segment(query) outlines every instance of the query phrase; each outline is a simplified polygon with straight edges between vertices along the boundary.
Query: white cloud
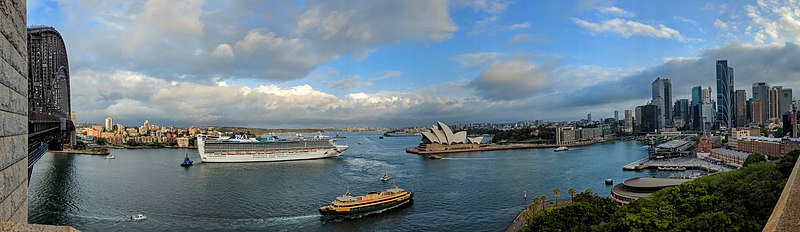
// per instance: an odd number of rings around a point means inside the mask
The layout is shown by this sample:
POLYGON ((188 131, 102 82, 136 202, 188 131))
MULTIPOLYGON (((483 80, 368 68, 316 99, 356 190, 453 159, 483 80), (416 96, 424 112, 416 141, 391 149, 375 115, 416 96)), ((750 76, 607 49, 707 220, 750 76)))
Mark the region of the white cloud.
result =
POLYGON ((504 12, 510 4, 510 2, 506 0, 454 0, 455 4, 460 6, 464 6, 485 12, 489 14, 499 14, 504 12))
POLYGON ((217 57, 228 60, 232 60, 235 59, 233 49, 229 44, 223 43, 221 44, 220 44, 212 51, 211 55, 217 57))
POLYGON ((452 58, 463 66, 468 67, 474 67, 481 66, 497 62, 502 57, 506 55, 496 52, 482 52, 478 53, 473 53, 463 54, 452 58))
POLYGON ((718 19, 716 19, 714 23, 714 26, 718 29, 722 31, 727 31, 729 26, 728 25, 728 24, 718 19))
POLYGON ((779 43, 787 41, 792 42, 800 42, 800 5, 795 1, 767 1, 759 0, 755 6, 751 5, 745 6, 746 16, 751 19, 751 24, 748 28, 753 36, 753 40, 758 43, 779 43))
POLYGON ((550 67, 537 65, 529 62, 522 57, 517 57, 513 59, 496 63, 492 65, 470 83, 470 86, 477 90, 477 94, 486 99, 497 100, 510 100, 523 99, 534 95, 536 91, 550 83, 550 67))
POLYGON ((636 14, 634 14, 623 9, 619 8, 615 6, 610 6, 608 7, 603 7, 598 9, 599 12, 604 14, 609 15, 620 17, 632 17, 636 14))
POLYGON ((531 34, 524 33, 520 33, 513 36, 509 39, 509 43, 514 44, 522 42, 537 40, 537 37, 531 34))
POLYGON ((510 27, 511 30, 526 29, 530 27, 530 26, 529 22, 524 22, 526 23, 512 24, 510 27))
POLYGON ((635 21, 617 18, 597 23, 588 22, 577 18, 572 18, 573 22, 582 27, 596 33, 611 33, 619 35, 625 38, 628 38, 632 36, 639 36, 669 39, 674 39, 680 41, 686 41, 685 37, 678 31, 676 29, 670 28, 662 24, 656 25, 650 25, 635 21))

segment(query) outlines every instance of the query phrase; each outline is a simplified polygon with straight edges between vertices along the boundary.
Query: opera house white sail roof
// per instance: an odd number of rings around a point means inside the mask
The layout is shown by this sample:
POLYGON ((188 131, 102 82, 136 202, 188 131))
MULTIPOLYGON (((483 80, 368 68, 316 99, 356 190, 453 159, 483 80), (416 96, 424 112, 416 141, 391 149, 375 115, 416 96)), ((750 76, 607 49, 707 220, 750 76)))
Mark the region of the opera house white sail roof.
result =
POLYGON ((482 137, 467 138, 467 131, 461 131, 454 133, 452 131, 447 125, 442 122, 438 122, 430 128, 430 131, 422 131, 422 139, 423 143, 433 143, 450 145, 455 144, 465 144, 469 143, 480 144, 483 138, 482 137))

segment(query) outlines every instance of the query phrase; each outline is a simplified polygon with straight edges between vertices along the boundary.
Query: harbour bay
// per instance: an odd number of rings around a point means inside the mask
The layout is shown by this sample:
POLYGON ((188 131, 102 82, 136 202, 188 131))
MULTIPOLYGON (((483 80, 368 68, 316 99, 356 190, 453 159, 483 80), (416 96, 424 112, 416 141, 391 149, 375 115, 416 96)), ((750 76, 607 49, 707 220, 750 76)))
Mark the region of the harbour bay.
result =
MULTIPOLYGON (((200 163, 195 149, 112 149, 116 159, 110 160, 101 156, 48 154, 36 164, 31 178, 29 196, 30 223, 69 225, 83 231, 141 231, 166 230, 219 231, 230 230, 307 231, 375 231, 380 230, 427 231, 501 231, 535 196, 546 195, 550 200, 553 188, 583 190, 590 188, 599 195, 608 196, 611 187, 602 183, 606 177, 618 181, 639 176, 665 176, 692 172, 622 171, 621 166, 648 156, 642 144, 635 141, 614 141, 577 148, 566 152, 555 152, 551 149, 525 149, 449 154, 440 160, 429 160, 417 155, 405 153, 404 149, 419 143, 419 137, 392 137, 378 140, 379 133, 338 133, 348 137, 339 139, 339 144, 346 144, 351 147, 339 158, 301 161, 266 163, 200 163), (379 182, 379 176, 389 174, 397 185, 415 193, 414 203, 403 208, 352 220, 336 221, 322 221, 316 208, 331 202, 348 188, 355 195, 384 190, 392 184, 379 182), (188 169, 178 166, 187 152, 196 164, 188 169), (139 222, 129 222, 128 216, 143 212, 149 219, 139 222), (527 192, 528 199, 523 199, 523 192, 527 192)), ((568 200, 569 196, 563 193, 560 199, 568 200)))

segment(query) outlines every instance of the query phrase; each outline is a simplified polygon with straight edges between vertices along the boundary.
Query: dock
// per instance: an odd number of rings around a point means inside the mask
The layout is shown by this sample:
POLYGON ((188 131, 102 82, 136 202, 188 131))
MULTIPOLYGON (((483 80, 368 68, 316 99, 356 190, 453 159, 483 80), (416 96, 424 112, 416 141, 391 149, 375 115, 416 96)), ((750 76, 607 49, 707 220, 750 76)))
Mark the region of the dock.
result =
POLYGON ((562 146, 571 147, 575 147, 591 145, 597 143, 605 142, 605 140, 600 141, 595 141, 583 142, 572 144, 567 145, 549 144, 531 144, 523 143, 501 144, 490 144, 482 145, 478 148, 472 149, 458 149, 438 151, 419 151, 418 147, 410 147, 406 148, 406 152, 409 153, 422 155, 439 154, 451 153, 470 152, 492 151, 497 150, 529 149, 544 148, 557 148, 562 146))
POLYGON ((722 172, 734 170, 736 168, 729 167, 724 165, 716 164, 712 162, 700 159, 687 157, 675 157, 677 158, 661 159, 654 159, 646 158, 638 160, 623 166, 623 170, 629 171, 633 171, 647 169, 668 169, 681 168, 699 170, 705 170, 709 172, 722 172))

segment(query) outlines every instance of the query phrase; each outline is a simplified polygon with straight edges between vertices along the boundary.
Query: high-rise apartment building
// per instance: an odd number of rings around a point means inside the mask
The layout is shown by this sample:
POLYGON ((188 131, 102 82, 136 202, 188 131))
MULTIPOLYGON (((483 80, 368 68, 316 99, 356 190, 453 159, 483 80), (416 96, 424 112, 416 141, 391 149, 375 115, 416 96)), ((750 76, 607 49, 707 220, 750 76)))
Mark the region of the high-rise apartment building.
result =
POLYGON ((619 121, 619 113, 616 109, 614 112, 614 118, 615 122, 613 123, 617 124, 619 121))
POLYGON ((785 113, 792 110, 792 89, 790 88, 783 88, 780 93, 779 102, 779 111, 780 109, 779 115, 783 115, 785 113))
POLYGON ((672 91, 670 79, 665 77, 658 77, 652 84, 652 99, 651 104, 655 105, 658 108, 657 129, 661 129, 667 127, 672 127, 672 104, 673 104, 671 95, 672 91))
POLYGON ((624 112, 625 116, 624 127, 623 131, 627 132, 628 133, 632 133, 633 131, 633 118, 632 111, 630 110, 625 110, 624 112))
POLYGON ((762 126, 765 120, 763 117, 763 111, 764 105, 762 100, 758 99, 751 99, 751 107, 752 121, 755 123, 762 126))
POLYGON ((716 65, 717 100, 717 108, 716 106, 717 114, 716 118, 717 120, 717 126, 730 128, 733 124, 732 122, 733 116, 732 117, 734 102, 734 89, 733 80, 734 82, 733 68, 728 66, 727 60, 717 60, 716 65))
POLYGON ((769 91, 770 87, 767 83, 761 82, 752 84, 752 99, 760 101, 761 107, 761 111, 753 111, 753 113, 757 112, 760 113, 760 116, 753 115, 753 122, 759 125, 763 125, 769 117, 769 112, 768 108, 769 102, 769 91), (759 118, 761 120, 755 120, 759 118))
POLYGON ((643 118, 642 115, 643 106, 638 106, 635 108, 634 127, 634 131, 638 133, 642 132, 641 131, 642 119, 643 118))
POLYGON ((655 132, 660 129, 658 124, 662 116, 663 116, 657 106, 653 104, 650 104, 642 106, 642 124, 640 128, 642 133, 651 133, 655 132))
POLYGON ((112 132, 113 126, 113 122, 111 117, 107 117, 105 120, 104 130, 105 128, 105 130, 110 132, 111 130, 112 132))
POLYGON ((690 121, 691 110, 690 104, 690 100, 688 99, 680 99, 676 101, 675 101, 673 118, 676 119, 680 119, 684 124, 684 128, 690 121))
POLYGON ((745 90, 735 90, 734 106, 733 108, 735 113, 733 122, 735 127, 744 127, 748 125, 749 121, 747 117, 747 96, 745 90))
POLYGON ((771 123, 778 123, 782 115, 780 108, 780 98, 782 90, 782 86, 774 86, 769 89, 768 96, 768 106, 767 106, 769 114, 768 115, 768 121, 771 123))

